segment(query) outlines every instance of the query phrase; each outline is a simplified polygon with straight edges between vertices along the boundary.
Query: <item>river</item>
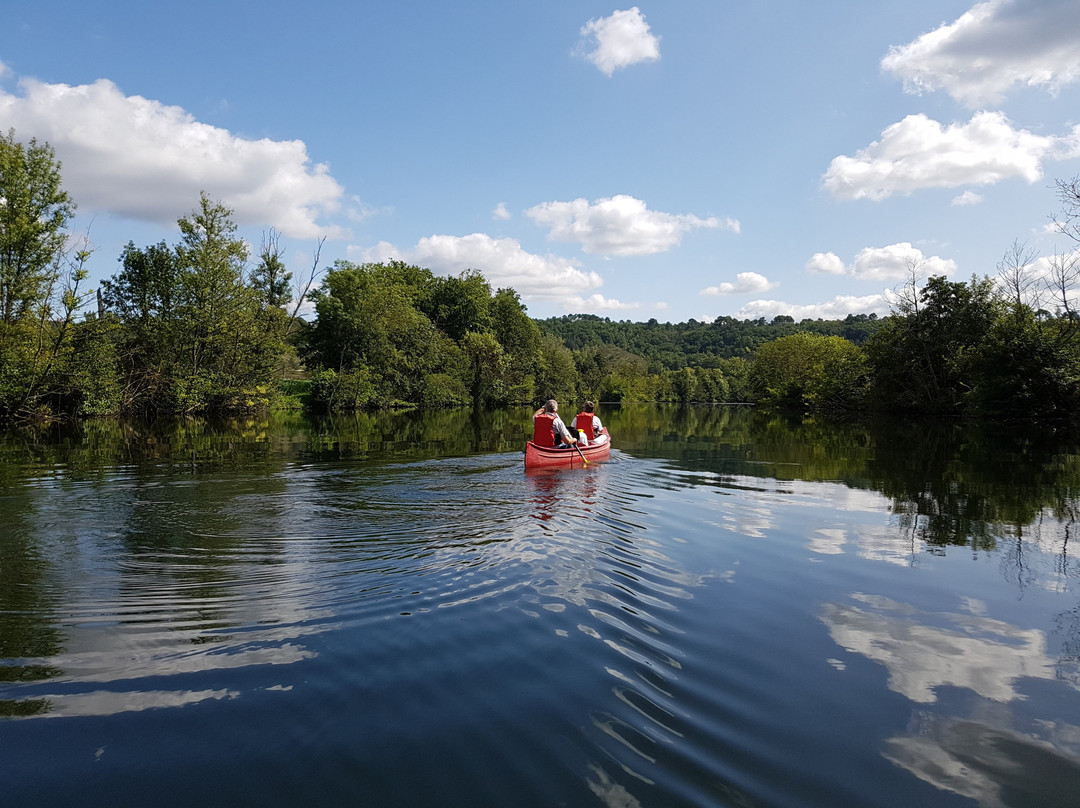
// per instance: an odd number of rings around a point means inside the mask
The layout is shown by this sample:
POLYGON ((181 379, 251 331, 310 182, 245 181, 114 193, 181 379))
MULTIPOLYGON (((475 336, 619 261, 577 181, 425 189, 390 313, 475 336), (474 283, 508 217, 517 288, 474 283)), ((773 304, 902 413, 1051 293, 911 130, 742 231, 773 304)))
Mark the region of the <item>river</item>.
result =
POLYGON ((1073 540, 1080 503, 1080 444, 1072 432, 974 424, 826 422, 722 406, 634 405, 599 407, 614 444, 610 461, 551 473, 525 473, 522 451, 529 408, 315 418, 286 414, 227 420, 98 421, 2 433, 0 443, 0 791, 4 806, 641 806, 1074 806, 1080 791, 1080 569, 1073 540))

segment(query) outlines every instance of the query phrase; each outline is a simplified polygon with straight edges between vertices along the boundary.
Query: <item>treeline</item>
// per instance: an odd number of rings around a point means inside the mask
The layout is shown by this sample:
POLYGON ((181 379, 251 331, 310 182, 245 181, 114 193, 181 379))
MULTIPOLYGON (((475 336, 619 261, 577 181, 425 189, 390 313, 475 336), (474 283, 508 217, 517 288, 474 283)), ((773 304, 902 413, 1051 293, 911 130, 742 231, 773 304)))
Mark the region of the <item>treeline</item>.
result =
MULTIPOLYGON (((234 412, 266 408, 282 398, 284 378, 297 379, 307 405, 327 412, 395 407, 498 406, 547 400, 744 402, 811 410, 902 410, 914 413, 1028 416, 1069 416, 1080 403, 1080 326, 1071 297, 1080 273, 1075 256, 1054 256, 1049 274, 1037 275, 1035 256, 1017 243, 1000 263, 997 283, 985 277, 958 284, 941 277, 921 278, 915 265, 890 317, 854 314, 841 321, 719 318, 711 323, 614 322, 587 314, 532 320, 513 288, 494 289, 478 271, 445 278, 406 263, 365 264, 337 261, 325 272, 318 269, 320 245, 307 280, 292 287, 275 232, 267 234, 254 261, 227 208, 203 195, 194 211, 178 220, 177 242, 124 247, 117 272, 94 293, 85 290, 89 252, 66 232, 76 207, 61 186, 60 166, 48 144, 20 144, 11 132, 0 136, 0 421, 136 413, 234 412), (315 316, 310 322, 297 315, 302 301, 314 303, 315 316)), ((1064 211, 1060 228, 1080 242, 1080 189, 1076 180, 1057 184, 1064 211)))
POLYGON ((613 345, 648 359, 651 373, 688 368, 720 368, 723 359, 750 356, 764 343, 796 333, 808 333, 826 336, 838 336, 858 345, 864 344, 884 323, 874 314, 850 314, 843 320, 805 319, 797 323, 790 315, 778 315, 770 321, 763 318, 745 321, 723 315, 708 323, 692 319, 685 323, 660 323, 654 318, 645 323, 615 321, 589 314, 572 314, 538 321, 542 331, 558 336, 573 351, 597 345, 613 345))

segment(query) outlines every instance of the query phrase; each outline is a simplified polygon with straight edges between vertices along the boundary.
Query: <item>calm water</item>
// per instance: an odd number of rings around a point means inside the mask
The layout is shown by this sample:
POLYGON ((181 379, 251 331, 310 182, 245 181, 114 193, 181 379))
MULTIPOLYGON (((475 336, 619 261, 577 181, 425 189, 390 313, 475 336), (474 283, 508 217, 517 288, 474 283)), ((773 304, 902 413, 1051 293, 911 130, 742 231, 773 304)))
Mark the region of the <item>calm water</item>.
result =
POLYGON ((0 801, 2 805, 712 806, 1076 806, 1080 790, 1080 565, 1075 558, 1080 450, 1072 434, 947 425, 830 425, 723 407, 683 409, 638 405, 600 410, 615 439, 610 463, 527 476, 521 451, 528 410, 308 420, 295 416, 215 423, 182 420, 143 425, 109 422, 0 435, 0 801))

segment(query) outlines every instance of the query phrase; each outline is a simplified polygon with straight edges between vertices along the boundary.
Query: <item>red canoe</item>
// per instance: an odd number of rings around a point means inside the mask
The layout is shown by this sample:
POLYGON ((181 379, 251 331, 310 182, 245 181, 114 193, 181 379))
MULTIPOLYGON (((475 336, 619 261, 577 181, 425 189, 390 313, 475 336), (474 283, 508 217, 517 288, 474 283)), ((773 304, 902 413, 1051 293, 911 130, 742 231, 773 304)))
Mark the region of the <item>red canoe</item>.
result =
POLYGON ((541 447, 531 441, 527 442, 525 452, 525 468, 528 470, 546 468, 583 468, 582 454, 589 464, 609 459, 611 444, 610 438, 600 444, 595 444, 581 447, 581 455, 576 448, 561 448, 541 447))

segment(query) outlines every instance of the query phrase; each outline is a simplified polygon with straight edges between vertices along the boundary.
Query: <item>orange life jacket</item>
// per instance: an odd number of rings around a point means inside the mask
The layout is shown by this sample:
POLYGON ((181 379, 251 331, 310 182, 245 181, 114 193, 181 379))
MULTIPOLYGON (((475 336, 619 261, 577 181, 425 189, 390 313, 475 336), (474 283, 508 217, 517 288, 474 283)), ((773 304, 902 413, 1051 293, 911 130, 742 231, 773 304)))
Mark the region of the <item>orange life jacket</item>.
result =
POLYGON ((533 442, 537 445, 543 447, 555 447, 553 423, 556 417, 555 413, 549 413, 545 412, 538 415, 534 418, 534 431, 533 442))
POLYGON ((584 433, 590 444, 595 440, 594 430, 593 413, 580 412, 575 417, 576 429, 584 433))

